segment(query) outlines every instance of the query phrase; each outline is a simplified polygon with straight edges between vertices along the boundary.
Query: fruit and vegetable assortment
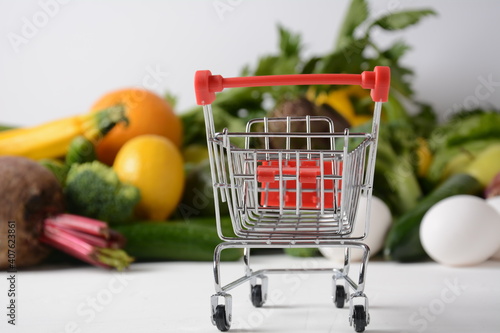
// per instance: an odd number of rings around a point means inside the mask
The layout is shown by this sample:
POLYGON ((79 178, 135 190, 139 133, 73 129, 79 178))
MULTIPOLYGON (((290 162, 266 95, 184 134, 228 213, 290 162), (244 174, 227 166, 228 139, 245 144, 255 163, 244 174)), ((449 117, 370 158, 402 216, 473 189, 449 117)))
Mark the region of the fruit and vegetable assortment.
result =
MULTIPOLYGON (((107 92, 86 112, 29 128, 0 127, 0 189, 4 194, 0 200, 0 234, 5 234, 10 220, 17 222, 18 266, 28 266, 51 260, 62 260, 50 250, 56 249, 96 266, 123 269, 134 260, 182 260, 209 261, 213 259, 213 249, 220 242, 215 225, 212 181, 209 167, 203 114, 198 107, 177 112, 170 96, 163 98, 152 92, 137 87, 107 92)), ((352 0, 333 49, 323 55, 304 56, 301 36, 279 26, 279 51, 262 56, 254 66, 245 66, 240 76, 257 75, 326 73, 355 73, 379 65, 390 66, 392 73, 390 99, 385 103, 379 138, 369 236, 366 240, 374 255, 386 260, 408 262, 431 259, 446 265, 472 265, 500 256, 500 110, 458 110, 445 121, 438 122, 436 114, 441 111, 415 99, 411 85, 413 71, 399 62, 410 47, 400 40, 387 47, 378 47, 371 37, 373 30, 392 31, 405 29, 434 14, 432 10, 405 10, 371 18, 365 0, 352 0)), ((265 116, 320 115, 332 118, 338 132, 348 128, 352 131, 366 132, 371 123, 372 104, 367 91, 356 87, 330 86, 283 86, 233 89, 221 92, 212 105, 217 129, 226 127, 236 132, 244 131, 248 119, 265 116)), ((322 255, 339 263, 343 258, 343 249, 308 249, 285 249, 286 254, 294 256, 322 255)), ((223 234, 232 233, 232 226, 228 211, 221 208, 223 234)), ((7 267, 7 242, 0 242, 0 268, 7 267)), ((238 260, 243 253, 237 249, 223 251, 223 260, 238 260)), ((358 218, 362 219, 366 209, 361 201, 358 218)), ((352 260, 360 260, 353 252, 352 260)))
MULTIPOLYGON (((184 192, 185 180, 185 167, 181 149, 182 124, 169 102, 152 92, 139 89, 123 89, 106 94, 86 113, 28 128, 6 128, 1 132, 0 167, 0 189, 7 194, 0 199, 0 233, 6 234, 10 223, 15 220, 17 243, 17 267, 34 265, 47 260, 67 260, 69 258, 51 254, 56 249, 95 266, 124 269, 135 259, 207 260, 208 249, 218 244, 217 232, 204 219, 188 219, 173 221, 173 216, 184 192)), ((9 242, 0 241, 0 268, 9 267, 8 257, 9 242)), ((222 259, 235 260, 241 256, 240 251, 229 251, 222 259)))

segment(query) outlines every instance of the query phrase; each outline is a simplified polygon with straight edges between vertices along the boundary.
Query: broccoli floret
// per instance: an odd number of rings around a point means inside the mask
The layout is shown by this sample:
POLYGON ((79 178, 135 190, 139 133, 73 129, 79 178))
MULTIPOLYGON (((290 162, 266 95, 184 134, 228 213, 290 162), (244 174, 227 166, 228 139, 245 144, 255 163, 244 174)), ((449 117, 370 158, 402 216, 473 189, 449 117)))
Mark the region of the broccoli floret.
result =
POLYGON ((139 189, 132 185, 121 182, 113 169, 102 163, 97 161, 80 164, 73 164, 70 169, 66 179, 65 196, 68 210, 72 213, 82 215, 111 223, 117 224, 126 222, 130 220, 133 214, 134 208, 140 199, 140 193, 139 189))

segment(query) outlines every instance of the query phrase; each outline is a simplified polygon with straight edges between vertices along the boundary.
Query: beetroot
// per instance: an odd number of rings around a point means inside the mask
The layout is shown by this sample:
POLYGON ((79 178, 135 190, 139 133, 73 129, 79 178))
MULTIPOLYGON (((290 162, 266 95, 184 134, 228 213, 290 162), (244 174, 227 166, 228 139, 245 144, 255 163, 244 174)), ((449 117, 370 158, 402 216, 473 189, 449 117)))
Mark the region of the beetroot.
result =
POLYGON ((125 268, 132 260, 122 251, 118 249, 123 244, 123 240, 117 233, 110 230, 105 222, 72 215, 64 214, 63 192, 60 184, 52 173, 44 167, 33 161, 23 157, 1 156, 0 164, 0 269, 34 265, 41 262, 50 252, 50 248, 54 247, 87 262, 99 266, 106 267, 125 268), (9 250, 15 251, 15 263, 8 260, 9 250), (9 235, 9 231, 15 234, 15 244, 9 235))

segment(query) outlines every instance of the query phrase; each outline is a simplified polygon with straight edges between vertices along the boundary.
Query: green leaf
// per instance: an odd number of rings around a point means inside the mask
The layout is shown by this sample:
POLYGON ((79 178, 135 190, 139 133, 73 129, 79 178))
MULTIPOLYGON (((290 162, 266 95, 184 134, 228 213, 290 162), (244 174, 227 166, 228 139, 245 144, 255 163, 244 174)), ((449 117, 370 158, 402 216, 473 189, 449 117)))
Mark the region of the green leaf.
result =
POLYGON ((254 71, 253 75, 270 75, 274 72, 274 68, 279 60, 279 58, 273 55, 269 55, 267 56, 263 56, 259 58, 257 66, 254 71))
POLYGON ((324 56, 317 69, 317 72, 322 73, 355 73, 359 72, 366 60, 363 54, 369 40, 365 38, 361 38, 352 41, 342 49, 324 56))
POLYGON ((408 98, 412 97, 414 92, 412 88, 412 83, 411 79, 413 78, 413 71, 408 68, 402 67, 396 63, 392 63, 391 66, 391 88, 394 89, 404 96, 408 98))
POLYGON ((320 57, 312 57, 311 59, 307 60, 307 61, 302 67, 301 74, 309 74, 314 73, 317 66, 321 61, 322 58, 320 57))
POLYGON ((391 123, 404 122, 409 123, 409 116, 405 109, 399 100, 394 93, 389 94, 388 102, 384 104, 384 115, 387 122, 391 123))
POLYGON ((411 47, 403 41, 399 40, 400 41, 397 41, 385 51, 382 54, 384 57, 394 62, 397 62, 401 57, 403 55, 408 51, 411 47))
POLYGON ((167 90, 164 94, 164 99, 173 107, 171 108, 175 108, 177 104, 178 100, 178 96, 174 95, 172 92, 168 91, 167 90))
POLYGON ((416 135, 422 137, 427 138, 437 125, 438 121, 437 120, 437 116, 436 114, 430 105, 422 103, 419 104, 420 110, 417 114, 411 116, 411 121, 413 125, 416 135))
POLYGON ((412 25, 416 24, 424 17, 437 14, 432 10, 427 9, 423 10, 407 10, 389 14, 382 17, 376 20, 372 25, 372 27, 376 25, 386 30, 392 31, 404 29, 412 25))
POLYGON ((299 57, 301 49, 301 37, 299 33, 295 34, 285 29, 282 25, 278 26, 280 38, 279 44, 281 52, 281 58, 294 57, 299 57))
POLYGON ((245 76, 249 76, 253 75, 251 73, 251 69, 249 65, 245 65, 245 67, 244 65, 240 72, 240 76, 245 77, 245 76))
POLYGON ((352 0, 338 34, 337 39, 335 50, 340 50, 348 46, 354 39, 354 32, 359 25, 365 21, 368 17, 369 12, 367 4, 365 0, 352 0))

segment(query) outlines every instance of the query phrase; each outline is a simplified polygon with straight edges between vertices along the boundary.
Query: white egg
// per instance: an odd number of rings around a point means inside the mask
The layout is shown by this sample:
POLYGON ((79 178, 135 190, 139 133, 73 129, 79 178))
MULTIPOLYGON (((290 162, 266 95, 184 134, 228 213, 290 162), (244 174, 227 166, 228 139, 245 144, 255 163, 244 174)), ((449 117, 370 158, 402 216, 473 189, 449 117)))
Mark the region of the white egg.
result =
MULTIPOLYGON (((382 249, 386 233, 387 233, 392 221, 391 213, 388 207, 381 199, 372 196, 370 212, 369 232, 366 238, 363 242, 370 247, 370 256, 374 255, 382 249)), ((351 237, 360 236, 364 235, 365 227, 367 197, 360 197, 353 233, 352 232, 351 237)), ((345 249, 341 247, 323 247, 319 250, 324 256, 335 263, 342 264, 344 261, 344 253, 345 249)), ((359 249, 351 249, 351 261, 361 261, 363 255, 363 251, 359 249)))
POLYGON ((420 238, 424 249, 431 258, 440 263, 451 266, 465 266, 476 265, 489 259, 497 250, 500 239, 500 223, 497 212, 481 198, 469 195, 457 195, 445 199, 437 203, 425 214, 420 227, 420 238))
MULTIPOLYGON (((498 218, 500 219, 500 196, 494 196, 496 197, 489 198, 485 201, 490 205, 498 212, 499 216, 498 218)), ((499 249, 493 254, 492 259, 499 260, 500 260, 500 241, 499 244, 499 249)))

